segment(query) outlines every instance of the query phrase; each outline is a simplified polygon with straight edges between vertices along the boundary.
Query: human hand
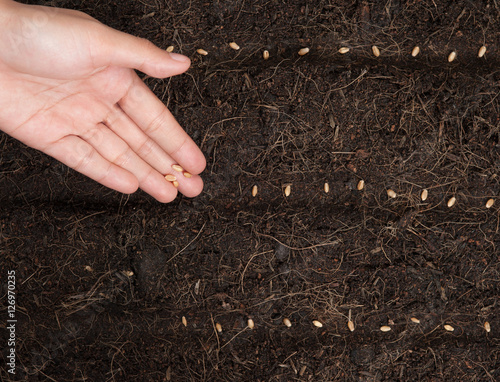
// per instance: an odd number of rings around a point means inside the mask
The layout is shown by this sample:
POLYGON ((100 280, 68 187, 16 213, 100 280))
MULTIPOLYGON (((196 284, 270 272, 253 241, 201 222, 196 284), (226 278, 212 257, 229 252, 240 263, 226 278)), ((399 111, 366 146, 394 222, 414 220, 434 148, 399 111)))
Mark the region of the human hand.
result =
POLYGON ((132 193, 139 187, 161 202, 170 202, 177 196, 177 190, 172 183, 165 180, 164 175, 171 174, 177 176, 178 188, 187 197, 194 197, 202 191, 203 183, 198 174, 204 169, 206 162, 202 153, 177 122, 162 102, 150 91, 132 69, 136 69, 153 77, 162 78, 184 73, 191 64, 187 57, 165 52, 147 41, 109 28, 86 14, 77 11, 25 5, 10 1, 0 0, 0 129, 29 146, 40 150, 104 185, 124 193, 132 193), (194 176, 188 178, 171 168, 177 163, 194 176))

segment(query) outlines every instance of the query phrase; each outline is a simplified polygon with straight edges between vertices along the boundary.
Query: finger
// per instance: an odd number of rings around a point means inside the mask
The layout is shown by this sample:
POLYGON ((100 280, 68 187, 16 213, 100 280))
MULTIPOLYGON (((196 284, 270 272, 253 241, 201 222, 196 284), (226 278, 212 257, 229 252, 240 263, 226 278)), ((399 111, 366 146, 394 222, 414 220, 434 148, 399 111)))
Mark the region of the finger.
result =
POLYGON ((70 167, 96 181, 107 187, 123 193, 128 194, 135 192, 138 187, 138 182, 136 177, 128 171, 112 163, 105 159, 89 144, 77 136, 70 135, 52 143, 44 149, 44 152, 70 167))
POLYGON ((163 175, 138 156, 127 143, 106 126, 99 123, 96 127, 86 132, 82 137, 88 143, 104 158, 110 162, 128 171, 134 175, 138 181, 139 187, 159 201, 165 203, 174 200, 177 194, 177 190, 171 182, 166 181, 163 175))
POLYGON ((96 44, 93 52, 95 65, 99 67, 112 65, 127 68, 134 68, 153 77, 160 78, 164 78, 180 74, 186 71, 190 65, 190 59, 186 56, 174 53, 169 53, 164 50, 159 48, 149 41, 145 39, 140 38, 118 31, 103 25, 104 31, 100 27, 96 32, 95 38, 96 44))
POLYGON ((122 109, 134 122, 148 136, 154 141, 171 157, 186 170, 193 174, 198 174, 202 172, 207 164, 204 155, 198 147, 181 127, 170 112, 165 106, 136 75, 133 81, 125 96, 119 101, 119 105, 122 109))
MULTIPOLYGON (((104 120, 104 124, 127 144, 140 158, 146 162, 160 174, 164 176, 168 174, 175 176, 179 185, 178 190, 188 197, 194 197, 200 194, 203 188, 203 180, 198 176, 186 177, 185 171, 178 171, 177 162, 171 157, 152 139, 148 136, 117 106, 104 120)), ((102 152, 109 152, 109 150, 120 147, 116 144, 113 148, 104 148, 102 152)), ((92 144, 101 152, 97 142, 92 144)), ((144 189, 142 185, 142 181, 140 179, 140 187, 144 189)), ((129 169, 135 174, 136 172, 129 169)), ((107 142, 106 138, 103 142, 107 142)))

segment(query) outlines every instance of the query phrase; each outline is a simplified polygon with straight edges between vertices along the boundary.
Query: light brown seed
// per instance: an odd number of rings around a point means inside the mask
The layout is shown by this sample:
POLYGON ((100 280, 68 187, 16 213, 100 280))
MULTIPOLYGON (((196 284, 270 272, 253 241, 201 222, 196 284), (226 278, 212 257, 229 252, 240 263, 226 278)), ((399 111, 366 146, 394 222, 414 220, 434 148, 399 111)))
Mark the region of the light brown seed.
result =
POLYGON ((396 192, 391 189, 388 189, 387 192, 388 197, 393 198, 393 199, 397 197, 397 196, 396 192))
POLYGON ((389 326, 381 326, 380 329, 382 332, 387 332, 391 331, 391 327, 389 326))
POLYGON ((220 323, 216 323, 216 328, 217 332, 221 333, 222 331, 222 327, 220 323))
POLYGON ((177 181, 173 181, 172 183, 174 187, 177 187, 175 188, 179 187, 179 182, 177 181))
POLYGON ((313 325, 319 328, 323 327, 323 325, 320 321, 316 320, 313 320, 313 325))
POLYGON ((448 200, 447 205, 450 209, 456 202, 456 198, 454 197, 452 197, 448 200))
POLYGON ((454 331, 454 327, 450 325, 446 324, 445 326, 444 324, 444 328, 446 331, 450 331, 450 332, 454 331))
POLYGON ((420 320, 419 319, 415 317, 411 317, 411 321, 414 323, 419 324, 420 322, 420 320))
POLYGON ((177 178, 173 175, 169 174, 168 173, 165 177, 166 180, 171 182, 176 181, 177 178))
POLYGON ((327 193, 329 192, 330 188, 329 189, 329 185, 326 181, 324 184, 324 192, 327 193))
POLYGON ((429 190, 426 189, 422 190, 421 195, 421 200, 424 201, 428 198, 428 191, 429 190))
POLYGON ((307 55, 305 54, 309 53, 310 49, 307 47, 303 48, 301 48, 298 52, 299 55, 302 56, 307 55))
POLYGON ((263 58, 264 60, 268 60, 270 56, 269 52, 268 50, 264 50, 263 53, 263 58))
POLYGON ((287 318, 284 318, 283 320, 283 324, 288 327, 291 327, 292 325, 291 321, 287 318))
POLYGON ((456 59, 457 53, 454 51, 452 51, 448 56, 448 62, 450 62, 450 63, 454 61, 456 59))
POLYGON ((489 209, 490 208, 494 205, 495 201, 495 200, 491 198, 492 199, 490 199, 487 201, 485 206, 489 209))
POLYGON ((247 324, 250 329, 254 329, 255 325, 253 320, 250 317, 247 321, 247 324))
POLYGON ((412 57, 416 57, 420 52, 420 50, 419 46, 415 46, 412 51, 411 53, 412 57))
POLYGON ((172 45, 170 46, 168 46, 166 50, 169 54, 170 53, 173 52, 174 48, 174 46, 172 45))
POLYGON ((236 42, 232 42, 230 43, 229 44, 229 45, 232 49, 237 50, 241 49, 240 48, 240 47, 236 42))
POLYGON ((186 328, 187 326, 187 320, 185 316, 182 316, 182 323, 186 328))
POLYGON ((361 191, 362 190, 364 189, 365 184, 364 180, 360 180, 357 185, 357 190, 361 191))
POLYGON ((288 184, 285 188, 284 193, 286 197, 290 196, 291 192, 291 186, 289 185, 288 184))
POLYGON ((354 323, 352 321, 348 321, 348 327, 351 332, 353 332, 355 329, 354 323))
POLYGON ((491 327, 489 322, 487 321, 484 323, 484 327, 487 333, 488 331, 488 334, 491 330, 491 327))
POLYGON ((134 274, 134 272, 132 271, 123 271, 123 274, 128 277, 132 277, 134 274))
POLYGON ((375 57, 379 57, 380 56, 380 52, 379 48, 375 45, 373 45, 372 48, 372 52, 375 57))
POLYGON ((191 178, 192 176, 192 174, 188 172, 183 172, 183 175, 187 178, 191 178))
POLYGON ((208 55, 208 52, 206 50, 202 49, 197 49, 197 53, 201 55, 205 55, 204 56, 208 55))
POLYGON ((299 375, 301 378, 304 374, 307 368, 307 365, 303 365, 300 369, 299 371, 299 375))
POLYGON ((478 57, 481 58, 485 55, 487 49, 485 45, 481 46, 478 52, 478 57))
POLYGON ((175 165, 172 165, 172 169, 178 172, 180 172, 184 171, 183 167, 177 164, 173 164, 175 165))
POLYGON ((257 195, 258 191, 258 186, 256 185, 254 185, 252 189, 252 196, 255 197, 257 195))
POLYGON ((92 267, 91 267, 88 265, 86 265, 85 268, 86 271, 92 272, 93 271, 92 267))
POLYGON ((338 52, 341 54, 345 54, 349 52, 350 50, 350 48, 348 47, 341 47, 338 52))

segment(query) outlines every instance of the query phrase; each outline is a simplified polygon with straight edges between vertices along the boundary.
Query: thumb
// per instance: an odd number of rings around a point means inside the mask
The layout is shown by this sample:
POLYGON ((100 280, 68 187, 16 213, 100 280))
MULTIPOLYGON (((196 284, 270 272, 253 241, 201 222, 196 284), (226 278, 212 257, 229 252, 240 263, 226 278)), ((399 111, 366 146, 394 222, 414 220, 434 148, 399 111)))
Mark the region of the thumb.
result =
POLYGON ((93 59, 97 67, 111 65, 136 69, 150 76, 158 78, 164 78, 184 73, 190 66, 190 59, 186 56, 174 53, 169 53, 159 48, 149 41, 145 39, 136 37, 105 26, 104 35, 100 35, 96 40, 98 43, 98 48, 93 51, 97 53, 93 59))

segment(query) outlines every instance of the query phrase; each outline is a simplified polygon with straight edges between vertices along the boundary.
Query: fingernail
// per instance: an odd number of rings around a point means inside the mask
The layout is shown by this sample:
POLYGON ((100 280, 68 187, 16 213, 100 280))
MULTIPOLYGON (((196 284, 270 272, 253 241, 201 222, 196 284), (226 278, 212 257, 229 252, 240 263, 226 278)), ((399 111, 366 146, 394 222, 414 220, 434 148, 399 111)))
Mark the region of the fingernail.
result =
POLYGON ((170 57, 174 60, 180 62, 188 62, 190 59, 186 56, 180 54, 174 53, 169 53, 170 57))

